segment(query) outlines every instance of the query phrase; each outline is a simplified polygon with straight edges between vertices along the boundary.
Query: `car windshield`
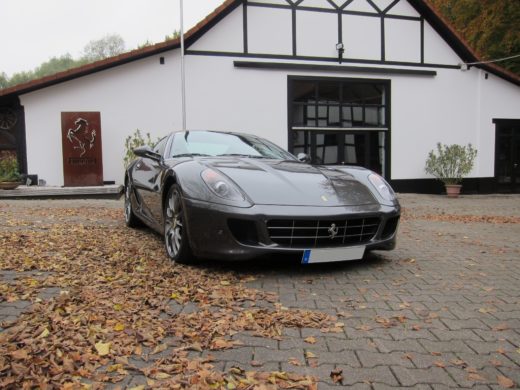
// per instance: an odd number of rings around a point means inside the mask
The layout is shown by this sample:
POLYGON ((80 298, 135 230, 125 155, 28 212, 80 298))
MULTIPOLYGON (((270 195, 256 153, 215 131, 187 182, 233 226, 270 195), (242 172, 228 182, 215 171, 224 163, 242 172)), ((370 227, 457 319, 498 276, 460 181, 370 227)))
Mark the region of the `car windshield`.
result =
POLYGON ((240 134, 223 133, 208 131, 186 131, 175 134, 171 150, 171 157, 192 156, 240 156, 252 158, 264 158, 286 160, 296 160, 294 156, 269 141, 256 137, 240 134))

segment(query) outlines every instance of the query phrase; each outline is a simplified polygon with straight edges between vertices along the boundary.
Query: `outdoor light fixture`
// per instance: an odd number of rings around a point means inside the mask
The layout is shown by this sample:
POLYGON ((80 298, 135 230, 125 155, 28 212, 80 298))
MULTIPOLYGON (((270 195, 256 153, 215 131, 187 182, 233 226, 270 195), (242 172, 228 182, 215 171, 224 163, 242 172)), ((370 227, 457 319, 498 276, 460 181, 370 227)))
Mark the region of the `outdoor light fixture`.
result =
POLYGON ((338 52, 338 58, 340 65, 342 62, 344 50, 344 44, 342 42, 338 42, 336 45, 336 49, 338 52))

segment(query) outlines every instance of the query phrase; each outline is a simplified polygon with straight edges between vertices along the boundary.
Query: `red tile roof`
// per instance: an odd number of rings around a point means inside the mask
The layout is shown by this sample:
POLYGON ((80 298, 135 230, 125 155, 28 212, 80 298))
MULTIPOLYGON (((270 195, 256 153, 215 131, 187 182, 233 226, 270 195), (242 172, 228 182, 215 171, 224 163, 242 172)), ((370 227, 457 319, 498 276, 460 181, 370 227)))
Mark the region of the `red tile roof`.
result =
MULTIPOLYGON (((14 86, 0 91, 0 96, 19 95, 37 90, 60 83, 117 66, 157 54, 179 48, 181 39, 173 39, 153 45, 134 50, 117 56, 98 61, 14 86)), ((466 62, 479 62, 479 57, 445 19, 425 0, 409 0, 410 4, 419 12, 446 41, 457 54, 466 62)), ((243 0, 227 0, 185 34, 185 40, 187 45, 193 42, 210 28, 243 2, 243 0)), ((479 64, 478 67, 520 86, 520 76, 506 70, 495 64, 479 64)))

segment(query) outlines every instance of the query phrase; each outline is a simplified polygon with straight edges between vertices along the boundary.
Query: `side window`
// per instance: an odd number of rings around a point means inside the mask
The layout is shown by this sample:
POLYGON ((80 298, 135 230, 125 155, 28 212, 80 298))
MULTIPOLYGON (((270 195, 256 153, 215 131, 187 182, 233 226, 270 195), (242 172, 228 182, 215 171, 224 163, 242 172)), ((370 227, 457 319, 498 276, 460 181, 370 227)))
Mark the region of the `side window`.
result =
POLYGON ((159 154, 164 157, 164 153, 168 139, 168 137, 165 137, 159 141, 154 147, 153 150, 154 152, 159 154))

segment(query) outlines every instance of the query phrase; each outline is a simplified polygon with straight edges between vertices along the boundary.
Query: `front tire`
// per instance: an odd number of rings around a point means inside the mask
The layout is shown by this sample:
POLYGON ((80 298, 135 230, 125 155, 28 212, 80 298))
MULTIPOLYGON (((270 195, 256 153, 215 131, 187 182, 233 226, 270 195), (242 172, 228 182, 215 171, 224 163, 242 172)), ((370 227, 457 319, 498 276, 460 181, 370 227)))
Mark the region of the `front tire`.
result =
POLYGON ((194 262, 194 258, 190 247, 185 215, 180 187, 174 183, 169 190, 164 209, 164 234, 165 246, 168 257, 174 262, 184 263, 185 264, 194 262))
POLYGON ((124 206, 124 212, 125 222, 128 227, 133 228, 140 226, 140 221, 134 213, 131 200, 131 196, 133 191, 132 186, 128 179, 125 185, 124 206))

